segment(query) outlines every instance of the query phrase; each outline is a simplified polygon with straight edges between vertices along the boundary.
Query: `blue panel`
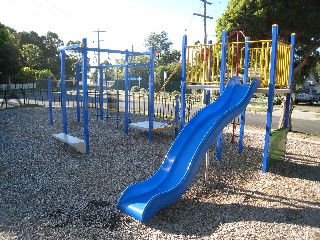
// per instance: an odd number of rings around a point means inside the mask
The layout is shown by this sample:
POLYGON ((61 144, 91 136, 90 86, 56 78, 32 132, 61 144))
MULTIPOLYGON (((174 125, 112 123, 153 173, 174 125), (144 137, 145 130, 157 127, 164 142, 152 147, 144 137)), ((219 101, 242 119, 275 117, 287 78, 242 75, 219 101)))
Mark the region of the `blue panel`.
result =
POLYGON ((191 184, 206 153, 223 128, 233 119, 243 111, 249 102, 257 87, 257 81, 253 80, 251 85, 242 85, 231 79, 228 84, 223 93, 217 100, 200 111, 185 125, 171 146, 162 164, 155 174, 146 180, 132 185, 125 189, 118 201, 117 208, 122 211, 143 222, 151 220, 159 210, 177 201, 188 188, 191 184))

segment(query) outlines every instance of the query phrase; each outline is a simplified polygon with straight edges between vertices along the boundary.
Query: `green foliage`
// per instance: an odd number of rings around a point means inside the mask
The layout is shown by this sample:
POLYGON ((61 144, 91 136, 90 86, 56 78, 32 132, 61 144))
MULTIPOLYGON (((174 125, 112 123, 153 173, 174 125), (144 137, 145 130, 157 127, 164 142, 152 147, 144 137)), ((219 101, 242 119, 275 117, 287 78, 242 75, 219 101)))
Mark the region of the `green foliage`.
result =
POLYGON ((2 82, 6 83, 10 78, 10 76, 14 75, 15 73, 19 71, 19 64, 20 66, 19 57, 19 50, 16 46, 12 40, 10 36, 10 32, 4 25, 0 23, 0 82, 2 82))
POLYGON ((24 62, 26 67, 34 68, 35 69, 39 69, 41 61, 42 61, 43 57, 43 53, 41 49, 36 45, 32 44, 25 44, 21 47, 20 51, 23 61, 24 62))
POLYGON ((152 32, 145 40, 145 47, 149 48, 153 46, 157 54, 161 54, 167 52, 169 52, 173 43, 170 41, 168 37, 168 33, 164 31, 160 32, 162 33, 158 33, 152 32))
POLYGON ((144 88, 140 88, 140 92, 143 93, 147 93, 147 90, 144 88))
POLYGON ((166 80, 164 78, 164 73, 166 70, 167 74, 167 80, 170 76, 170 80, 166 86, 166 91, 172 91, 176 88, 180 86, 181 74, 181 64, 176 62, 173 62, 165 66, 158 66, 155 70, 155 80, 154 87, 155 85, 155 90, 158 91, 160 90, 166 80), (170 75, 173 74, 172 76, 170 75))
POLYGON ((175 90, 171 93, 174 95, 180 95, 180 92, 177 90, 175 90))
POLYGON ((282 101, 282 96, 279 94, 275 94, 274 97, 273 104, 276 105, 281 105, 282 101))
MULTIPOLYGON (((148 80, 149 78, 149 67, 145 66, 137 66, 133 67, 130 67, 129 69, 129 73, 130 77, 138 78, 139 77, 145 80, 148 80)), ((150 61, 150 60, 149 56, 144 55, 140 56, 130 57, 129 62, 134 63, 149 63, 150 61)))
MULTIPOLYGON (((18 81, 25 82, 27 78, 31 81, 42 78, 47 78, 48 74, 54 79, 60 79, 60 60, 58 48, 62 42, 56 33, 49 32, 44 36, 39 36, 35 31, 25 32, 18 32, 0 23, 0 82, 7 82, 12 76, 12 81, 18 81)), ((68 51, 66 55, 66 78, 69 79, 74 77, 75 71, 75 63, 80 61, 81 53, 74 51, 68 51)), ((71 41, 67 44, 75 44, 80 43, 71 41)))
POLYGON ((131 92, 139 92, 140 90, 141 89, 137 86, 133 86, 131 89, 131 92))
POLYGON ((24 67, 19 74, 18 74, 14 77, 20 80, 20 82, 26 82, 24 83, 31 82, 35 82, 36 80, 40 80, 47 79, 49 76, 53 78, 51 79, 54 79, 54 77, 52 73, 49 69, 45 69, 39 70, 32 69, 28 67, 24 67))
POLYGON ((156 61, 158 66, 163 66, 179 60, 181 55, 180 51, 175 50, 171 50, 173 43, 169 40, 168 33, 164 31, 160 32, 162 33, 158 33, 152 32, 145 40, 145 47, 150 48, 150 47, 154 47, 156 55, 156 61))

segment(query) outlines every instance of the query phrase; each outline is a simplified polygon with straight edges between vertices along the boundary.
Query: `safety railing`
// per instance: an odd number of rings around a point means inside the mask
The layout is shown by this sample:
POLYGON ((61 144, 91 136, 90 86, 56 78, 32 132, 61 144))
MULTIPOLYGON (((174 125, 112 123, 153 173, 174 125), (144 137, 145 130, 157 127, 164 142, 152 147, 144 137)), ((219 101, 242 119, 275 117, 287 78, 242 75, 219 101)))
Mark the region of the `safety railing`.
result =
POLYGON ((201 45, 187 46, 187 62, 186 66, 187 70, 186 77, 186 82, 189 84, 218 84, 219 80, 221 52, 221 44, 217 43, 218 44, 209 44, 201 45))
MULTIPOLYGON (((186 47, 187 58, 186 69, 186 80, 187 84, 212 84, 217 85, 220 81, 221 51, 221 46, 220 42, 215 44, 204 44, 189 46, 186 47)), ((262 87, 268 87, 270 78, 271 42, 271 40, 260 40, 258 41, 249 41, 249 58, 248 81, 250 82, 252 78, 258 77, 261 81, 262 87)), ((243 75, 244 70, 244 62, 245 42, 232 42, 227 43, 226 66, 226 80, 233 76, 243 75)), ((278 41, 276 74, 275 87, 289 87, 290 54, 291 46, 278 41)))

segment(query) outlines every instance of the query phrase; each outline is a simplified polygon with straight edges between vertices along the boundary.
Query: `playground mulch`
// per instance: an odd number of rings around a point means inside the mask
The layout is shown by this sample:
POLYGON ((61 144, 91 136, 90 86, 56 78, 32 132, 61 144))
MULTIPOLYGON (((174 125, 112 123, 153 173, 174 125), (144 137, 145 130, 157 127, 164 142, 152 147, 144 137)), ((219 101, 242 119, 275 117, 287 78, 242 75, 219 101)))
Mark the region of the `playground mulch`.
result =
MULTIPOLYGON (((174 204, 158 212, 155 218, 144 224, 119 211, 115 207, 120 194, 130 184, 148 178, 158 169, 174 138, 173 132, 155 133, 154 142, 149 142, 147 132, 131 129, 128 135, 124 135, 121 121, 118 130, 112 114, 108 121, 97 120, 94 110, 90 110, 89 122, 91 154, 82 154, 53 138, 52 134, 62 132, 61 109, 53 109, 54 125, 49 127, 48 108, 36 107, 18 107, 0 111, 0 239, 236 239, 320 239, 320 140, 309 141, 301 135, 289 135, 285 160, 273 165, 268 173, 261 173, 261 164, 264 142, 264 132, 250 127, 244 136, 244 153, 238 153, 236 144, 231 144, 231 126, 225 129, 223 140, 223 153, 221 162, 214 160, 215 146, 210 149, 209 182, 204 182, 204 163, 200 168, 196 177, 188 191, 174 204)), ((69 134, 82 139, 82 126, 76 120, 76 113, 74 109, 68 109, 69 134)), ((145 117, 132 115, 132 121, 146 120, 145 117)))

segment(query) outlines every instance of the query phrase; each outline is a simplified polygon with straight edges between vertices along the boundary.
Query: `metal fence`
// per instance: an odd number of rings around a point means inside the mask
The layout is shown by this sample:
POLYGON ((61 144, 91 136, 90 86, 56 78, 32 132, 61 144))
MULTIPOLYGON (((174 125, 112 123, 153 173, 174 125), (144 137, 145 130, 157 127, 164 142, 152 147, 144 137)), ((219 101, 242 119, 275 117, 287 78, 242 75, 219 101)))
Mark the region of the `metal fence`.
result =
MULTIPOLYGON (((34 89, 4 90, 0 90, 0 108, 7 108, 22 105, 34 105, 48 107, 49 105, 48 90, 35 89, 34 89)), ((164 119, 171 120, 175 118, 175 106, 180 103, 176 101, 175 95, 171 94, 166 94, 164 95, 159 95, 154 101, 154 117, 157 119, 164 119)), ((103 109, 110 111, 124 111, 124 93, 115 91, 103 92, 103 109)), ((135 114, 148 115, 148 94, 141 92, 131 92, 129 98, 130 112, 135 114)), ((82 99, 83 97, 82 92, 77 96, 76 90, 72 90, 67 92, 66 97, 66 106, 74 108, 77 106, 77 98, 79 98, 79 104, 82 109, 83 103, 82 99)), ((100 108, 99 100, 100 96, 99 91, 93 90, 88 92, 88 108, 100 108)), ((52 107, 61 107, 61 92, 57 90, 52 90, 52 107)), ((198 100, 195 98, 188 97, 187 111, 188 113, 186 121, 188 121, 193 114, 192 109, 198 100)))

